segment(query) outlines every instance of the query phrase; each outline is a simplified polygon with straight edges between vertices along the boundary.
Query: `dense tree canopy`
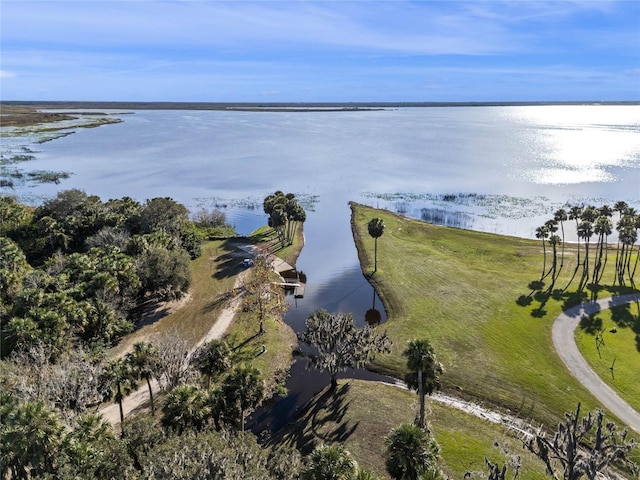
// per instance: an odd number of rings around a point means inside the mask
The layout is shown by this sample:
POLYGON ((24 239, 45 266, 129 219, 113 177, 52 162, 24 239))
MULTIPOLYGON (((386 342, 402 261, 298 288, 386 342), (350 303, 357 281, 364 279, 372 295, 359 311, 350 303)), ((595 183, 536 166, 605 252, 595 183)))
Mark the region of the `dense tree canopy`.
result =
POLYGON ((41 340, 49 345, 54 356, 78 340, 88 343, 112 343, 134 327, 133 308, 143 300, 161 300, 178 298, 188 290, 191 282, 189 260, 200 255, 200 235, 196 226, 189 221, 187 209, 170 198, 150 199, 143 205, 128 197, 104 202, 79 190, 65 190, 36 208, 27 208, 8 196, 0 196, 2 219, 0 234, 0 322, 3 357, 15 350, 25 350, 41 340))

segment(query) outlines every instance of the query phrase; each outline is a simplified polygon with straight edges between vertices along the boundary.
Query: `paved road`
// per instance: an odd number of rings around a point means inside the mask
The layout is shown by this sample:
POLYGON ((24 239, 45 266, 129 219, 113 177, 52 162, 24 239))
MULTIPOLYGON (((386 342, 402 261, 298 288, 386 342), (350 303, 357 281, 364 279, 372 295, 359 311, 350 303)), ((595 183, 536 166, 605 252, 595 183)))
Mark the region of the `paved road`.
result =
POLYGON ((590 302, 571 308, 557 317, 552 327, 552 336, 555 348, 563 361, 572 373, 601 403, 603 407, 607 409, 633 430, 640 435, 640 414, 615 393, 590 367, 580 353, 575 342, 574 332, 583 316, 613 307, 640 300, 640 294, 632 294, 623 296, 606 298, 595 302, 590 302))

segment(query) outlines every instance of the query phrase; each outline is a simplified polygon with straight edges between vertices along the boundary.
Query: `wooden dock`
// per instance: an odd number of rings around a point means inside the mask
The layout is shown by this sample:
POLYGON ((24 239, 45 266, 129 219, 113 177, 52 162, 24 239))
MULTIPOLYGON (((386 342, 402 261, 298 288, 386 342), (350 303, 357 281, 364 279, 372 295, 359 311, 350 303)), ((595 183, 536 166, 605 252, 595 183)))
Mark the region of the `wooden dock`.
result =
POLYGON ((281 286, 290 291, 293 290, 294 298, 303 298, 306 284, 301 282, 294 281, 276 282, 272 283, 275 285, 281 286))
POLYGON ((294 298, 303 298, 304 296, 305 288, 306 284, 304 283, 298 283, 296 287, 294 289, 294 298))

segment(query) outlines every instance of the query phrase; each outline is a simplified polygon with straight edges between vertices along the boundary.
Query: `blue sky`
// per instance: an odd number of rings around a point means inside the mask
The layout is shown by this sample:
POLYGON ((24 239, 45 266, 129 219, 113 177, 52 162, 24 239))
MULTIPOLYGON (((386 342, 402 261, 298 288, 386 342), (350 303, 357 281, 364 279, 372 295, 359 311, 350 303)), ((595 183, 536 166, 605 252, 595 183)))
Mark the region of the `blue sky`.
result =
POLYGON ((2 0, 0 4, 0 93, 2 100, 210 101, 215 102, 440 101, 640 100, 640 1, 552 1, 397 1, 226 1, 90 0, 58 1, 2 0))

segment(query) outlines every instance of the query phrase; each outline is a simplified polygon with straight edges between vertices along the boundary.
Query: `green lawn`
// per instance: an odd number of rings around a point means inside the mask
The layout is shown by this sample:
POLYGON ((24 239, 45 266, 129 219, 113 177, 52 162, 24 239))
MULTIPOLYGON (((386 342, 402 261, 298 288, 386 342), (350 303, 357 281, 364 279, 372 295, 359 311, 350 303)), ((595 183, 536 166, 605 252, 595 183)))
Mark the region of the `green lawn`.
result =
POLYGON ((628 305, 606 310, 591 316, 576 330, 576 342, 581 353, 594 371, 636 410, 640 411, 640 310, 637 302, 628 305), (600 336, 596 335, 598 331, 602 332, 600 336), (597 338, 603 340, 597 342, 597 338))
MULTIPOLYGON (((536 422, 554 426, 581 401, 584 412, 599 406, 594 397, 579 384, 563 365, 551 343, 551 324, 563 308, 574 305, 585 299, 574 293, 553 292, 568 283, 575 263, 575 247, 567 245, 564 268, 555 286, 548 292, 550 285, 534 285, 541 275, 543 256, 541 242, 438 226, 405 218, 391 213, 353 204, 352 225, 362 268, 384 301, 389 319, 380 329, 387 330, 394 343, 392 354, 376 358, 374 368, 403 378, 405 361, 402 354, 407 341, 416 338, 430 338, 444 367, 443 387, 459 396, 468 396, 496 407, 501 407, 536 422), (372 217, 382 217, 386 226, 383 236, 378 241, 378 271, 372 275, 374 243, 365 226, 372 217)), ((613 288, 599 292, 600 297, 612 295, 613 288)))
MULTIPOLYGON (((341 443, 350 451, 361 467, 372 470, 387 479, 384 463, 384 439, 392 429, 403 423, 412 423, 417 407, 417 396, 413 393, 392 386, 357 380, 340 380, 335 396, 324 390, 311 402, 293 428, 283 436, 275 438, 272 442, 281 442, 299 448, 303 454, 307 454, 319 443, 341 443)), ((505 428, 428 400, 428 420, 432 431, 441 448, 441 460, 439 465, 452 480, 462 479, 467 470, 485 473, 484 458, 503 464, 507 459, 503 449, 522 458, 522 467, 519 478, 532 480, 545 478, 543 464, 523 449, 520 441, 505 433, 505 428), (498 440, 500 447, 494 445, 498 440)))
POLYGON ((233 288, 238 273, 242 271, 240 253, 232 240, 213 240, 202 243, 202 255, 191 263, 192 285, 186 298, 160 308, 161 312, 159 320, 151 322, 127 336, 111 351, 114 356, 124 354, 135 342, 144 341, 169 335, 175 335, 177 331, 193 347, 205 335, 216 321, 220 312, 226 305, 229 293, 233 288), (163 315, 162 310, 167 310, 163 315))

